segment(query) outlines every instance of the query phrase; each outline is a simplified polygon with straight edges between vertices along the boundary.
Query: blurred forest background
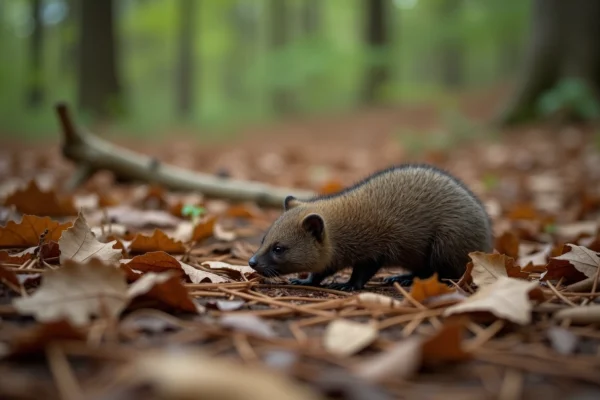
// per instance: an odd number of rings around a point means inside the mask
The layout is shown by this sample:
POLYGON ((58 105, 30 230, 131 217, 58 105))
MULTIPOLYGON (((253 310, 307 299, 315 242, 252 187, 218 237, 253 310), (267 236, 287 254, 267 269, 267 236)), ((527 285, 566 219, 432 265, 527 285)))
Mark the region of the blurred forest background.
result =
POLYGON ((0 135, 6 137, 41 137, 57 130, 53 104, 62 99, 75 106, 81 123, 109 122, 121 132, 159 135, 180 126, 196 131, 200 137, 204 130, 226 132, 237 126, 299 116, 303 117, 350 111, 365 107, 427 103, 441 109, 452 109, 460 94, 504 85, 517 75, 525 48, 531 12, 530 0, 132 0, 104 1, 50 0, 0 0, 0 44, 5 62, 0 64, 0 135))

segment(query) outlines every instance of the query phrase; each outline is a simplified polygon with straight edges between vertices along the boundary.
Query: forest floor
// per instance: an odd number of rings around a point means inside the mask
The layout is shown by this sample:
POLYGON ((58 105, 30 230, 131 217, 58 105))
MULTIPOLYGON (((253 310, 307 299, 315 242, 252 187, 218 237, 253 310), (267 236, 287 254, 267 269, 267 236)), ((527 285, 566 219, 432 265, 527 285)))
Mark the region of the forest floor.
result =
MULTIPOLYGON (((482 198, 494 223, 495 254, 471 254, 472 261, 463 279, 448 286, 434 280, 416 281, 412 287, 384 286, 381 279, 394 271, 381 271, 363 291, 351 293, 286 285, 286 279, 263 279, 247 267, 247 260, 280 210, 261 209, 251 204, 205 199, 199 194, 176 194, 148 184, 119 184, 110 173, 99 173, 73 194, 60 188, 75 168, 61 156, 60 145, 5 143, 0 154, 0 325, 0 398, 12 399, 59 398, 65 399, 186 398, 237 399, 248 398, 319 399, 458 398, 462 399, 597 398, 600 393, 600 295, 596 288, 600 271, 600 154, 595 126, 534 125, 496 132, 463 119, 444 120, 431 107, 364 111, 337 117, 292 121, 247 131, 234 142, 204 145, 185 136, 172 134, 168 141, 141 143, 125 139, 114 140, 121 145, 182 167, 237 178, 330 193, 388 165, 410 161, 429 162, 453 172, 482 198), (186 205, 205 212, 197 221, 181 213, 186 205)), ((490 101, 467 100, 465 115, 482 120, 491 114, 490 101)), ((348 278, 346 270, 332 278, 338 282, 348 278)))

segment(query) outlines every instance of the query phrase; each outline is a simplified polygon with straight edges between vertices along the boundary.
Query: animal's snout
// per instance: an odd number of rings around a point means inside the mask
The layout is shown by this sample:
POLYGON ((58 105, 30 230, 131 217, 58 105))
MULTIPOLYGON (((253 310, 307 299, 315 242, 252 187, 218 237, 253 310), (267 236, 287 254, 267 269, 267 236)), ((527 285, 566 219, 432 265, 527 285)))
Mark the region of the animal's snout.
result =
POLYGON ((258 261, 257 261, 255 256, 252 256, 249 260, 248 262, 250 267, 254 268, 258 265, 258 261))

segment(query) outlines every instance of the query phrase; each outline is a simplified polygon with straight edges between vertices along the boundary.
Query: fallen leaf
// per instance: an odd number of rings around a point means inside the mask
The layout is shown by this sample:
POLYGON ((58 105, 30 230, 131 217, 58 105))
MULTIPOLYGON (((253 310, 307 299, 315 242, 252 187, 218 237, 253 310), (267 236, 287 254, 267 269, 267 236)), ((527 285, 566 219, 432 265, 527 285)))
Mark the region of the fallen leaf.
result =
POLYGON ((16 274, 12 271, 7 269, 0 265, 0 283, 2 283, 10 289, 16 293, 21 294, 21 284, 18 279, 16 274))
POLYGON ((235 231, 228 231, 223 228, 221 224, 217 222, 214 226, 214 230, 213 233, 215 238, 222 241, 230 242, 236 239, 237 236, 235 231))
POLYGON ((387 307, 392 308, 399 307, 403 306, 402 302, 394 298, 376 293, 368 292, 361 292, 356 298, 357 304, 364 306, 387 307))
POLYGON ((578 336, 573 333, 567 329, 560 327, 553 326, 549 328, 546 332, 548 338, 551 344, 552 348, 556 351, 561 354, 568 355, 573 354, 578 346, 579 340, 578 336))
POLYGON ((110 221, 122 224, 126 226, 139 229, 152 228, 174 228, 182 221, 168 212, 159 210, 142 210, 128 206, 119 206, 117 207, 111 207, 106 209, 107 216, 110 221))
POLYGON ((202 241, 213 236, 214 232, 214 228, 216 221, 216 216, 211 216, 195 225, 193 231, 191 240, 198 242, 202 241))
POLYGON ((11 195, 7 197, 4 203, 5 206, 15 206, 17 210, 23 214, 30 214, 44 216, 52 216, 56 217, 77 215, 77 211, 74 206, 73 199, 69 197, 59 199, 57 195, 54 191, 42 191, 38 186, 35 180, 31 180, 28 184, 26 188, 18 190, 11 195))
POLYGON ((354 369, 356 374, 369 382, 381 382, 392 379, 406 379, 412 377, 423 365, 433 365, 444 362, 454 362, 467 360, 472 356, 461 348, 464 328, 463 322, 445 323, 445 325, 438 332, 429 338, 411 337, 403 340, 393 347, 357 365, 354 369))
POLYGON ((500 254, 504 254, 508 256, 516 259, 519 255, 519 239, 518 235, 511 231, 505 232, 495 240, 495 248, 500 254))
MULTIPOLYGON (((158 272, 156 273, 164 272, 168 270, 173 270, 177 272, 181 272, 181 266, 180 262, 172 256, 162 251, 155 251, 136 256, 129 260, 120 260, 121 263, 129 268, 143 272, 158 272)), ((184 275, 180 273, 179 276, 184 275)))
POLYGON ((427 298, 421 303, 429 308, 436 308, 447 307, 454 304, 464 301, 467 297, 466 295, 458 291, 454 291, 454 292, 433 296, 427 298))
POLYGON ((235 280, 240 280, 242 277, 247 278, 257 272, 248 266, 240 266, 234 265, 219 261, 206 261, 201 263, 201 265, 205 265, 212 269, 218 270, 222 270, 235 280))
POLYGON ((254 219, 258 218, 262 215, 261 211, 257 206, 251 205, 238 204, 230 207, 226 210, 225 215, 229 217, 235 218, 254 219))
POLYGON ((21 248, 35 246, 39 246, 40 237, 45 231, 49 231, 45 236, 45 240, 58 241, 63 231, 72 225, 70 222, 62 224, 52 220, 48 217, 40 217, 32 215, 24 215, 21 222, 17 223, 13 221, 9 221, 5 227, 0 227, 0 247, 21 248))
POLYGON ((68 260, 62 268, 44 272, 41 286, 32 296, 16 299, 12 302, 19 313, 34 315, 37 320, 43 322, 49 322, 66 319, 74 325, 78 326, 87 324, 92 316, 115 318, 127 305, 127 287, 123 273, 119 269, 104 264, 99 260, 93 259, 84 265, 68 260))
POLYGON ((492 314, 498 318, 502 318, 521 325, 529 324, 531 322, 532 298, 537 299, 543 298, 543 293, 539 287, 537 282, 528 282, 518 279, 500 276, 494 283, 484 286, 473 295, 464 301, 446 309, 444 316, 474 312, 487 312, 492 314))
POLYGON ((138 234, 131 243, 129 250, 132 253, 141 253, 157 251, 161 251, 178 254, 185 253, 186 249, 182 242, 174 240, 161 231, 162 230, 155 229, 151 237, 142 234, 138 234))
POLYGON ((128 371, 134 384, 153 388, 157 396, 149 396, 165 399, 181 400, 198 399, 225 400, 243 400, 248 399, 250 393, 252 398, 261 399, 294 400, 322 400, 322 398, 306 386, 297 383, 276 370, 264 368, 258 365, 245 365, 220 358, 210 357, 198 351, 186 349, 181 351, 148 351, 133 359, 131 363, 124 367, 128 371))
POLYGON ((12 336, 9 342, 9 356, 14 357, 34 354, 43 353, 47 345, 53 342, 62 340, 71 341, 82 341, 86 339, 86 334, 72 325, 69 321, 64 319, 56 321, 38 324, 23 330, 12 336))
POLYGON ((441 282, 439 282, 438 277, 436 272, 431 278, 423 279, 415 278, 412 286, 410 292, 411 296, 418 302, 421 303, 430 297, 455 292, 456 290, 441 282))
POLYGON ((177 275, 170 271, 158 274, 151 272, 145 274, 136 281, 129 287, 128 294, 128 298, 132 300, 136 300, 143 303, 147 301, 153 301, 158 303, 158 305, 163 305, 174 309, 193 313, 197 313, 201 311, 202 307, 195 304, 189 296, 187 289, 181 283, 177 275))
POLYGON ((541 266, 545 267, 547 263, 548 257, 550 256, 553 247, 551 243, 546 245, 542 246, 542 249, 536 252, 529 254, 521 255, 518 260, 518 264, 522 267, 531 263, 534 266, 541 266))
POLYGON ((329 324, 326 329, 323 340, 324 348, 329 352, 338 356, 350 356, 369 346, 378 336, 378 330, 375 323, 360 323, 345 319, 336 319, 329 324))
POLYGON ((575 238, 581 235, 585 235, 594 236, 598 228, 598 221, 578 221, 574 222, 565 224, 557 224, 555 229, 555 233, 562 238, 570 240, 575 238))
POLYGON ((61 264, 68 260, 82 263, 87 261, 92 258, 95 258, 109 263, 118 261, 122 256, 121 250, 113 248, 117 241, 102 243, 97 240, 88 225, 82 213, 80 213, 76 219, 72 227, 64 231, 58 243, 61 250, 60 259, 61 264))
POLYGON ((472 277, 475 284, 480 287, 486 286, 492 284, 497 281, 499 277, 506 277, 508 276, 505 265, 507 257, 499 254, 488 254, 481 252, 472 252, 468 254, 473 264, 473 268, 471 272, 472 277))
POLYGON ((277 337, 272 327, 263 319, 251 314, 238 314, 234 313, 224 315, 220 318, 219 322, 221 326, 241 332, 248 333, 258 337, 269 338, 277 337))
POLYGON ((222 276, 196 268, 190 265, 180 262, 181 267, 192 283, 197 284, 206 281, 213 283, 222 283, 229 282, 230 280, 222 276))
POLYGON ((562 260, 568 262, 576 268, 579 272, 583 273, 586 277, 591 278, 595 277, 600 266, 600 258, 597 253, 585 247, 572 244, 566 244, 566 246, 570 247, 571 250, 557 257, 553 257, 553 260, 562 260))
POLYGON ((342 191, 344 189, 344 185, 339 181, 335 180, 330 180, 325 182, 319 187, 318 192, 321 195, 326 195, 335 194, 342 191))

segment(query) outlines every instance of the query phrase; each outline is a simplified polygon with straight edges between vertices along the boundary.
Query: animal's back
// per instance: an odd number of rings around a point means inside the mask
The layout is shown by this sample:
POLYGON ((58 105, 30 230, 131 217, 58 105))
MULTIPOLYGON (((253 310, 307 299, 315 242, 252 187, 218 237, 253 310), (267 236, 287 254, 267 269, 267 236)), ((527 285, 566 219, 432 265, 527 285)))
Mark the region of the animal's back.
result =
POLYGON ((420 270, 427 276, 427 269, 434 268, 442 276, 454 278, 462 273, 468 259, 468 253, 475 250, 492 251, 492 239, 490 222, 482 204, 461 182, 444 172, 430 166, 409 165, 383 170, 337 194, 314 199, 311 205, 324 216, 333 247, 336 264, 352 264, 355 259, 378 259, 385 265, 398 265, 414 270, 418 277, 420 270))

